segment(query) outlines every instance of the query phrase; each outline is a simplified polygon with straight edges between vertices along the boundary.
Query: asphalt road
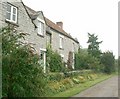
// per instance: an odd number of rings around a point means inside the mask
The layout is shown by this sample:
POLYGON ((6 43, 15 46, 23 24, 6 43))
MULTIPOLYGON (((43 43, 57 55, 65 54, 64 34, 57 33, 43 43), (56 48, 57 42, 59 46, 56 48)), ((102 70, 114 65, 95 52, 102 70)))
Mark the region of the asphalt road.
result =
POLYGON ((93 86, 86 90, 72 97, 118 97, 118 76, 114 76, 114 77, 108 79, 100 83, 99 83, 94 86, 93 86))

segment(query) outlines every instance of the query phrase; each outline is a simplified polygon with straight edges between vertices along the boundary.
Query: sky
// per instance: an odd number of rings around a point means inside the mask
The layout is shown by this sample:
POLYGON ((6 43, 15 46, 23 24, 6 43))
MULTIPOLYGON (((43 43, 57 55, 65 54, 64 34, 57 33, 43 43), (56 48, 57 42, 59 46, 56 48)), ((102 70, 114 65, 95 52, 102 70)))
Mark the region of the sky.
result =
POLYGON ((98 41, 103 41, 101 45, 100 43, 100 49, 104 52, 109 51, 107 50, 112 51, 116 58, 118 57, 118 1, 120 1, 120 0, 22 0, 24 4, 37 11, 43 11, 44 16, 46 17, 55 23, 59 21, 62 21, 63 23, 63 28, 66 32, 71 34, 73 37, 78 39, 82 48, 87 48, 88 46, 87 42, 88 38, 88 33, 98 35, 98 41))

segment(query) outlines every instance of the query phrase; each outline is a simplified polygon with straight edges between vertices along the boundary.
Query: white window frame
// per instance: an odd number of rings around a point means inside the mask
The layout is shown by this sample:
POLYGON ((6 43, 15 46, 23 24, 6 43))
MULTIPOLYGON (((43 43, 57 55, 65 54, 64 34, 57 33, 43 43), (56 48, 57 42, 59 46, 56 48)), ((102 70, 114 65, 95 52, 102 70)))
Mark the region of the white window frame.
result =
POLYGON ((63 44, 64 36, 63 35, 59 35, 59 46, 62 50, 63 48, 63 44))
POLYGON ((44 65, 43 70, 45 74, 46 72, 46 49, 40 48, 40 55, 42 51, 43 55, 43 67, 44 65))
POLYGON ((73 51, 73 59, 72 68, 75 69, 74 65, 75 63, 75 53, 73 51))
POLYGON ((6 14, 6 20, 12 22, 17 23, 17 19, 18 15, 17 17, 18 12, 18 8, 10 4, 7 4, 7 8, 9 6, 11 6, 11 12, 7 11, 6 14), (10 19, 7 19, 7 13, 10 13, 10 19), (15 9, 16 13, 16 14, 13 13, 13 9, 15 9), (13 15, 15 15, 15 22, 13 19, 13 15))
POLYGON ((44 36, 45 28, 45 23, 42 19, 38 18, 37 17, 38 22, 37 27, 38 27, 37 30, 39 35, 44 36), (43 25, 43 26, 42 27, 42 25, 43 25))
POLYGON ((51 44, 51 34, 47 34, 46 36, 47 42, 46 40, 46 44, 51 44))

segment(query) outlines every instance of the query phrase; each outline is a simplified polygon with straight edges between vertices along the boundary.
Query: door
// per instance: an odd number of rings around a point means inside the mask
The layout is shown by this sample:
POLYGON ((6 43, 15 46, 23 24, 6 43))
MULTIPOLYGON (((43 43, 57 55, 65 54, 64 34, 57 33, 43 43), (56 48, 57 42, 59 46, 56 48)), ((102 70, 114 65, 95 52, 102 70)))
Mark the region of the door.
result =
POLYGON ((40 50, 40 64, 43 68, 44 73, 46 73, 46 51, 44 50, 40 50))

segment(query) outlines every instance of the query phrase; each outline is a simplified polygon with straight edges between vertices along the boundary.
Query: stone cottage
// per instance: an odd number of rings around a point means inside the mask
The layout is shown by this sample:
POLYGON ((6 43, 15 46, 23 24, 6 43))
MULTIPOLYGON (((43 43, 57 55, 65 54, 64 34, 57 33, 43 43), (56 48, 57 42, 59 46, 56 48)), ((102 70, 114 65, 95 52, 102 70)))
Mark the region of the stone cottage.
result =
POLYGON ((9 24, 14 25, 17 29, 20 32, 24 32, 29 34, 26 38, 25 42, 32 44, 34 48, 35 48, 37 52, 40 56, 40 58, 43 62, 44 70, 45 73, 46 69, 46 50, 47 44, 50 44, 53 50, 58 52, 61 56, 61 57, 66 64, 69 60, 70 58, 72 61, 72 67, 74 70, 74 52, 77 52, 79 47, 79 42, 75 39, 69 34, 64 31, 63 28, 63 23, 61 22, 57 22, 56 24, 52 22, 52 21, 45 17, 44 16, 42 11, 36 11, 30 8, 25 5, 24 4, 21 0, 4 0, 4 2, 0 2, 0 28, 8 25, 9 24))

